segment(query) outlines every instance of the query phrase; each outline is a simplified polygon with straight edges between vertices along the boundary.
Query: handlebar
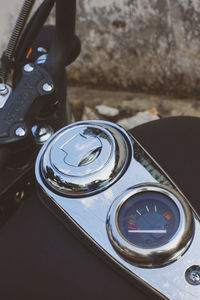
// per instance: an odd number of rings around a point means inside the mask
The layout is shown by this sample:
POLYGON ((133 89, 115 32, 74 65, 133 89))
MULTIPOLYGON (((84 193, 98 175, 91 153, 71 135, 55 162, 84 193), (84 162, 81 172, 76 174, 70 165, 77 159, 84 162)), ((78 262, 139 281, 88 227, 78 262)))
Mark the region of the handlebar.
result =
POLYGON ((66 62, 71 54, 72 49, 73 45, 73 41, 75 36, 75 27, 76 5, 76 1, 74 0, 62 1, 64 0, 56 0, 56 28, 51 48, 46 61, 45 66, 48 71, 54 79, 59 77, 60 70, 63 70, 66 62))
POLYGON ((28 51, 31 46, 31 45, 39 33, 39 32, 41 28, 45 22, 55 2, 55 0, 44 0, 32 17, 26 27, 18 44, 15 54, 15 60, 20 62, 24 60, 28 51))

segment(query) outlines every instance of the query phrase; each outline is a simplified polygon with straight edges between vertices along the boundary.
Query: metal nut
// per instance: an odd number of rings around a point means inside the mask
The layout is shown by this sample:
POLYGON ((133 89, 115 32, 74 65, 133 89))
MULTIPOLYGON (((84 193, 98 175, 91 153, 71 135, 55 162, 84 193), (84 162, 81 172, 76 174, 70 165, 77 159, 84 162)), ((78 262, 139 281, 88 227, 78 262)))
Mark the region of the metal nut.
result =
POLYGON ((21 137, 25 136, 26 134, 26 129, 22 127, 18 127, 15 132, 16 136, 21 137))
POLYGON ((53 84, 45 83, 44 83, 42 88, 43 90, 43 91, 47 92, 51 92, 53 89, 53 84))
POLYGON ((200 283, 200 266, 195 265, 193 266, 192 266, 186 270, 185 277, 188 283, 192 285, 199 285, 200 283))
POLYGON ((33 71, 34 69, 34 65, 32 64, 26 64, 24 67, 24 71, 29 73, 33 71))

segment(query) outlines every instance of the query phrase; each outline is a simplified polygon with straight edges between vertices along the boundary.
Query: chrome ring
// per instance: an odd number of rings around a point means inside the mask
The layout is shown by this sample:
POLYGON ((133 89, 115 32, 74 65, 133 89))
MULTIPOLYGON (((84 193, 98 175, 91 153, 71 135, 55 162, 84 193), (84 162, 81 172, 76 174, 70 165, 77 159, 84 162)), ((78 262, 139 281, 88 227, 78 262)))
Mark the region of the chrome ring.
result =
POLYGON ((133 152, 131 140, 126 131, 119 126, 112 123, 98 120, 99 121, 81 121, 67 126, 56 132, 48 142, 41 150, 38 157, 39 163, 39 170, 41 178, 46 186, 58 194, 73 197, 83 197, 95 194, 107 188, 121 177, 128 168, 133 152))
POLYGON ((194 232, 194 225, 192 212, 184 197, 172 189, 159 184, 147 183, 133 187, 127 190, 112 203, 107 218, 107 232, 111 243, 118 253, 131 263, 140 267, 159 267, 171 263, 184 253, 189 246, 192 240, 194 232), (168 243, 156 248, 145 248, 137 246, 128 241, 121 233, 118 226, 118 215, 123 204, 132 196, 142 192, 150 192, 148 191, 158 192, 170 198, 176 205, 180 214, 180 222, 176 232, 168 243))

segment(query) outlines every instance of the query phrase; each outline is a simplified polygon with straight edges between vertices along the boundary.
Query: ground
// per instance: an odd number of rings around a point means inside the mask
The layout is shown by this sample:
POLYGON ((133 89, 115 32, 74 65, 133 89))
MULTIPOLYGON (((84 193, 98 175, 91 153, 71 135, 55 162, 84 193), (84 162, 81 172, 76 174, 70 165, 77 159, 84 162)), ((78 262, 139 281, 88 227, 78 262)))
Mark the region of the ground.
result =
POLYGON ((200 116, 200 101, 192 98, 182 99, 163 96, 137 93, 121 91, 96 90, 86 87, 68 87, 68 96, 71 104, 74 117, 76 121, 83 119, 103 119, 117 122, 128 129, 145 122, 158 118, 162 118, 170 116, 178 116, 182 115, 193 116, 200 116))

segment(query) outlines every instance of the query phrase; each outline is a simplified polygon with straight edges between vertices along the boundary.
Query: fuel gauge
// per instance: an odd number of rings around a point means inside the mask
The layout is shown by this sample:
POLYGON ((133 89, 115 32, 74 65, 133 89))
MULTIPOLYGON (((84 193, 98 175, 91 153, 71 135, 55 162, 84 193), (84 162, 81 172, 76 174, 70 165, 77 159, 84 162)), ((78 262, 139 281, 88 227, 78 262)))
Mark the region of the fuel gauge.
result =
POLYGON ((147 192, 142 192, 132 196, 124 204, 121 208, 118 217, 118 227, 121 234, 127 241, 135 245, 145 248, 152 248, 159 247, 169 242, 174 235, 176 233, 180 223, 180 214, 178 208, 174 202, 167 195, 158 193, 153 191, 147 192))
POLYGON ((159 184, 150 184, 135 187, 128 190, 113 202, 108 215, 107 222, 107 227, 108 235, 113 246, 119 254, 132 263, 144 267, 156 267, 170 263, 184 253, 192 240, 194 229, 193 218, 191 210, 184 197, 176 191, 159 184))

